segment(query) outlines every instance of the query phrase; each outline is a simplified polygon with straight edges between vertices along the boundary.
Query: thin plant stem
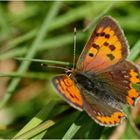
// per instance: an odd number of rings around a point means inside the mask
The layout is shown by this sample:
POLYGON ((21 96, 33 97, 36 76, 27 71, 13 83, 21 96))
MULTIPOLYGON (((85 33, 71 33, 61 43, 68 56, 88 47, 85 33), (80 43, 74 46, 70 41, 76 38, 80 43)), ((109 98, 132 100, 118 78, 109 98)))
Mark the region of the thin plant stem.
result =
POLYGON ((30 78, 34 79, 43 80, 47 79, 53 75, 54 74, 49 73, 37 72, 28 72, 21 74, 22 73, 12 72, 7 73, 9 72, 1 72, 0 75, 0 77, 17 77, 26 78, 30 78))
POLYGON ((14 58, 21 61, 28 61, 37 62, 49 64, 58 65, 56 64, 66 66, 70 66, 72 65, 68 62, 65 62, 52 60, 48 60, 36 59, 25 58, 19 57, 20 58, 16 57, 18 58, 14 58))

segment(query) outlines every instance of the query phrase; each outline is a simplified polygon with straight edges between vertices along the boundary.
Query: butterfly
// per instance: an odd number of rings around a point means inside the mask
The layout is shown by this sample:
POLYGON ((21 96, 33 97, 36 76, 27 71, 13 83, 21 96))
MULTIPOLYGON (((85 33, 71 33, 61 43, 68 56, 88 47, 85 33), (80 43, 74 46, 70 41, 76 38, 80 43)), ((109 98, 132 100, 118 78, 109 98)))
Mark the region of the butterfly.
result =
POLYGON ((52 82, 58 94, 62 96, 66 102, 76 109, 80 111, 86 111, 89 116, 99 124, 103 126, 115 126, 121 123, 127 117, 123 111, 124 105, 135 106, 137 101, 140 96, 140 91, 132 86, 135 85, 140 86, 140 74, 138 68, 134 64, 127 60, 128 52, 128 43, 126 39, 122 30, 119 25, 112 17, 108 16, 103 16, 100 20, 88 41, 83 50, 78 60, 75 68, 69 70, 68 74, 63 74, 53 77, 52 82))

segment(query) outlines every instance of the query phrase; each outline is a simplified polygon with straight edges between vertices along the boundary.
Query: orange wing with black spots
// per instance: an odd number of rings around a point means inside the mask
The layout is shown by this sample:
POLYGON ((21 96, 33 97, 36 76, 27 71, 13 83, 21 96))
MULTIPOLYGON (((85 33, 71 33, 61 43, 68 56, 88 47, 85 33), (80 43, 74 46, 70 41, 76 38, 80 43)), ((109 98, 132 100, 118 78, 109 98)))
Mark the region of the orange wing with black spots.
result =
POLYGON ((140 91, 134 87, 135 85, 138 87, 140 87, 140 75, 139 70, 135 65, 130 62, 125 60, 119 63, 108 69, 107 69, 103 72, 97 75, 98 79, 98 80, 102 81, 103 84, 105 89, 108 91, 108 94, 124 104, 130 104, 128 105, 133 106, 135 105, 137 100, 140 96, 140 91))
POLYGON ((81 71, 87 72, 88 71, 98 72, 103 70, 121 61, 127 57, 128 53, 128 45, 123 32, 117 23, 111 17, 107 16, 101 19, 98 24, 86 45, 83 50, 81 54, 77 63, 77 69, 81 71))
POLYGON ((79 90, 75 85, 75 83, 66 75, 58 75, 60 76, 55 76, 52 80, 52 82, 54 86, 57 91, 57 93, 63 97, 64 97, 64 98, 66 101, 67 102, 73 107, 81 111, 83 110, 83 100, 79 90))

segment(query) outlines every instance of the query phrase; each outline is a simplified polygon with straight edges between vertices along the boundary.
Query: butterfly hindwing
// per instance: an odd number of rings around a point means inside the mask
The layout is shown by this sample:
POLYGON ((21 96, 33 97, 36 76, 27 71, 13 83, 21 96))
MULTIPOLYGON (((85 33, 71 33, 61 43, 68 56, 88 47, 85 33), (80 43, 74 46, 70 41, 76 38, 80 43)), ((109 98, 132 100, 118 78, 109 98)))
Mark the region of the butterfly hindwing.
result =
POLYGON ((137 100, 140 96, 140 90, 135 88, 134 86, 140 87, 140 75, 139 70, 135 65, 130 62, 125 60, 119 63, 108 69, 107 69, 103 72, 97 75, 97 79, 102 82, 105 89, 108 90, 110 96, 111 96, 120 101, 124 104, 129 104, 130 106, 134 106, 137 100), (109 92, 110 91, 112 92, 109 92))
POLYGON ((84 109, 90 117, 98 123, 103 126, 109 126, 109 127, 118 125, 119 124, 126 118, 126 115, 121 111, 110 106, 111 105, 106 104, 101 100, 98 98, 93 98, 89 103, 89 99, 88 101, 87 96, 84 96, 84 109))
POLYGON ((77 65, 77 69, 83 71, 91 71, 96 72, 101 71, 106 68, 109 67, 126 58, 128 54, 128 45, 123 32, 117 23, 111 17, 107 16, 105 16, 100 20, 95 29, 89 40, 83 50, 78 60, 77 65))
POLYGON ((57 91, 57 93, 63 97, 64 97, 64 98, 66 101, 67 102, 73 107, 81 111, 83 110, 83 100, 79 90, 75 85, 73 81, 71 80, 69 76, 65 75, 61 75, 53 77, 52 82, 54 86, 57 91))

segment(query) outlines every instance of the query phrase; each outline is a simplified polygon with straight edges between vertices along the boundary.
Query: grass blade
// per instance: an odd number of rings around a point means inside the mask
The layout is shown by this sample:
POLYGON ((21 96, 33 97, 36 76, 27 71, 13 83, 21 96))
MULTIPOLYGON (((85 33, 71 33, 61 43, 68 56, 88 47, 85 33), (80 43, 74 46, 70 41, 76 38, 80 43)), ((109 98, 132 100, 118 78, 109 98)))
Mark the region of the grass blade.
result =
POLYGON ((73 137, 78 131, 81 127, 82 126, 77 125, 74 123, 73 123, 63 137, 62 140, 69 139, 73 137))
MULTIPOLYGON (((39 45, 37 49, 39 51, 49 50, 52 49, 65 46, 65 45, 68 46, 73 43, 73 35, 71 32, 70 34, 66 34, 59 36, 49 39, 49 38, 45 41, 40 44, 39 45), (59 45, 58 42, 61 42, 59 45)), ((2 60, 18 56, 22 56, 28 51, 28 47, 30 46, 24 46, 20 47, 17 47, 13 49, 6 51, 5 50, 1 52, 0 53, 0 60, 2 60)), ((80 31, 79 30, 77 37, 77 42, 82 40, 84 39, 86 34, 80 31)), ((20 38, 19 39, 20 41, 20 38)), ((16 41, 15 42, 16 44, 16 41)))
POLYGON ((38 133, 42 132, 50 127, 55 124, 55 122, 51 120, 47 120, 49 121, 46 121, 38 126, 33 128, 33 129, 30 130, 25 133, 20 135, 20 136, 15 137, 14 139, 27 139, 31 138, 37 134, 40 134, 38 133))
MULTIPOLYGON (((61 2, 56 1, 53 5, 46 17, 41 27, 39 32, 36 37, 29 50, 26 55, 26 58, 33 58, 35 55, 37 51, 37 49, 39 45, 40 44, 41 44, 47 33, 49 28, 49 26, 58 12, 59 9, 61 5, 61 2)), ((20 81, 20 78, 16 78, 12 80, 3 99, 0 104, 0 108, 4 106, 8 101, 12 95, 14 91, 18 85, 20 81)), ((31 62, 29 61, 24 61, 21 65, 18 70, 19 73, 25 73, 28 68, 31 62)))
POLYGON ((140 40, 137 41, 137 42, 131 50, 131 54, 129 55, 128 59, 134 61, 140 53, 140 40))
POLYGON ((41 123, 47 118, 54 107, 56 103, 57 102, 54 102, 50 101, 36 116, 27 124, 18 132, 14 138, 19 136, 23 134, 37 126, 41 123))
POLYGON ((48 60, 36 59, 23 58, 19 57, 20 58, 14 58, 16 59, 22 61, 20 60, 24 61, 28 61, 37 62, 49 64, 56 64, 61 65, 68 66, 72 65, 68 62, 65 62, 52 60, 48 60))

